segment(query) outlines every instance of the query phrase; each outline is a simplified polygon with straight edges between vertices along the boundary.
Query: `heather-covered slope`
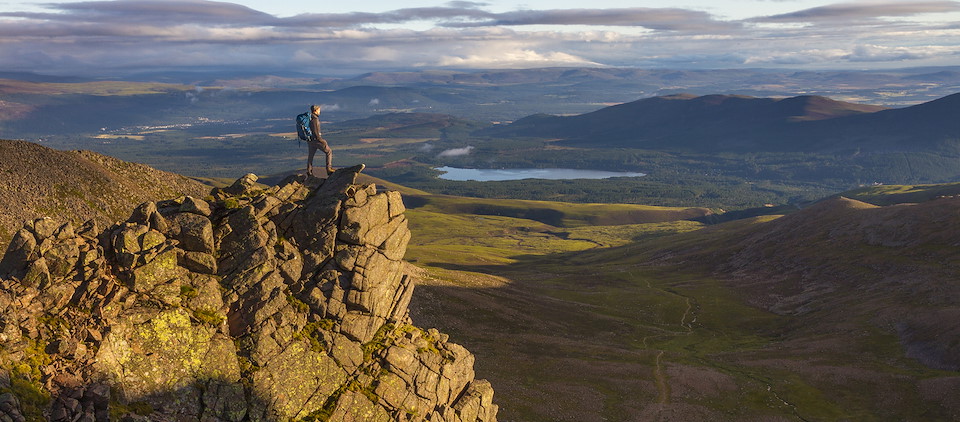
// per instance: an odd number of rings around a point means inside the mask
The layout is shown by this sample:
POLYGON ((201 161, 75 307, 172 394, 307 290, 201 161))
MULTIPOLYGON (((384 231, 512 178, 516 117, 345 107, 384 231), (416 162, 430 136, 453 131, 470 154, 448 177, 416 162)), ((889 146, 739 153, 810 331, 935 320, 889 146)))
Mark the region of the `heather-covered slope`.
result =
POLYGON ((801 211, 756 227, 730 240, 717 271, 730 276, 733 284, 753 303, 775 312, 817 320, 828 329, 842 324, 843 319, 855 316, 898 336, 908 355, 933 368, 960 370, 960 242, 960 217, 957 213, 960 198, 943 198, 917 204, 905 204, 880 207, 838 196, 801 211))
POLYGON ((32 142, 0 140, 0 248, 5 249, 13 233, 20 228, 24 221, 50 215, 63 216, 77 225, 91 218, 103 227, 125 218, 133 207, 148 200, 186 195, 202 197, 209 191, 210 187, 183 176, 154 169, 144 165, 124 161, 88 151, 58 151, 32 142))
POLYGON ((426 208, 409 210, 414 238, 407 258, 428 270, 410 307, 414 317, 451 333, 477 354, 478 369, 496 385, 503 419, 533 421, 672 420, 953 420, 960 413, 958 357, 960 281, 960 198, 940 198, 928 202, 881 207, 837 197, 783 217, 767 216, 699 228, 683 224, 593 228, 589 238, 528 220, 489 216, 440 214, 426 208), (586 238, 620 246, 591 248, 579 242, 586 238), (456 228, 437 233, 430 228, 442 225, 456 228))
POLYGON ((836 294, 872 290, 895 299, 908 292, 912 300, 937 301, 960 304, 960 292, 954 282, 958 278, 956 258, 960 257, 960 217, 956 212, 960 204, 960 197, 942 197, 922 202, 879 206, 840 196, 826 199, 800 211, 779 218, 761 217, 708 228, 690 236, 680 236, 659 248, 650 248, 655 260, 678 261, 695 260, 734 280, 734 286, 742 287, 752 303, 785 314, 804 314, 823 307, 821 302, 836 294))

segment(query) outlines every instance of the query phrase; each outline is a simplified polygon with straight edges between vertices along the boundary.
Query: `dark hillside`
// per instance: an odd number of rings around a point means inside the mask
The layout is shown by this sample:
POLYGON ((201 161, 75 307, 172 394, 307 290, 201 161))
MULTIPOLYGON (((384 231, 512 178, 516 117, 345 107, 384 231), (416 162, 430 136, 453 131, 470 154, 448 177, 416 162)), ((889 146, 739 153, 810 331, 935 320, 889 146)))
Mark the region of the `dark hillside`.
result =
POLYGON ((886 109, 885 107, 872 105, 851 103, 838 101, 822 96, 798 96, 777 101, 773 104, 779 114, 788 116, 787 121, 807 121, 831 119, 846 116, 878 112, 886 109))
POLYGON ((507 126, 490 129, 487 133, 503 136, 521 136, 562 139, 573 145, 587 145, 599 147, 625 147, 679 150, 743 152, 772 151, 835 152, 911 152, 956 153, 960 147, 960 119, 954 118, 960 106, 960 93, 925 103, 900 109, 842 102, 819 96, 803 96, 779 99, 724 95, 695 96, 684 94, 650 98, 605 108, 594 112, 575 116, 558 116, 536 115, 521 119, 507 126))
POLYGON ((75 225, 93 219, 103 227, 123 218, 130 209, 143 202, 159 198, 189 195, 200 198, 208 194, 211 187, 182 176, 153 169, 144 165, 126 162, 88 151, 61 151, 48 148, 32 142, 0 140, 0 249, 4 250, 12 235, 27 220, 48 216, 71 216, 75 225))
MULTIPOLYGON (((715 227, 699 233, 693 238, 657 253, 673 261, 707 263, 750 303, 779 314, 794 316, 805 322, 801 326, 815 327, 818 333, 843 333, 862 323, 898 337, 907 355, 932 368, 960 370, 960 290, 955 282, 960 279, 960 218, 956 211, 960 205, 960 198, 946 197, 915 204, 904 204, 881 207, 842 197, 834 197, 792 214, 765 223, 715 227)), ((800 328, 801 335, 814 335, 813 331, 800 328)), ((834 344, 839 350, 848 346, 834 344)))
POLYGON ((817 145, 818 149, 856 149, 881 151, 930 151, 956 153, 960 147, 960 121, 956 118, 960 105, 960 94, 955 94, 929 102, 900 109, 893 109, 830 120, 811 122, 802 129, 807 137, 821 140, 817 145))
POLYGON ((658 148, 707 151, 803 150, 809 141, 803 134, 806 122, 830 120, 880 111, 883 107, 842 102, 816 96, 804 96, 782 99, 729 95, 694 96, 689 93, 644 99, 609 107, 591 113, 566 117, 538 115, 518 120, 511 125, 489 130, 492 134, 567 139, 574 144, 608 147, 658 148))

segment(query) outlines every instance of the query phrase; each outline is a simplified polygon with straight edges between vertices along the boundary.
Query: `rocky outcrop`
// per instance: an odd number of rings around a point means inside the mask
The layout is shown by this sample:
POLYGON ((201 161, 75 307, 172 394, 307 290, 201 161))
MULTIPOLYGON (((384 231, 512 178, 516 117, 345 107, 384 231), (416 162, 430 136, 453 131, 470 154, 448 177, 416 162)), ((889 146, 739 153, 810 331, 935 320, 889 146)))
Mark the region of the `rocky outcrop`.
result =
POLYGON ((495 421, 498 407, 492 403, 493 389, 487 381, 474 379, 473 355, 434 329, 425 330, 412 324, 407 309, 414 286, 403 270, 402 258, 410 236, 400 195, 355 183, 362 166, 338 171, 325 180, 293 177, 270 189, 259 189, 254 175, 245 176, 226 189, 215 189, 205 200, 189 197, 141 204, 126 221, 102 230, 93 222, 79 227, 46 219, 31 221, 15 234, 0 268, 0 421, 44 418, 55 421, 136 420, 268 421, 278 420, 343 421, 495 421))

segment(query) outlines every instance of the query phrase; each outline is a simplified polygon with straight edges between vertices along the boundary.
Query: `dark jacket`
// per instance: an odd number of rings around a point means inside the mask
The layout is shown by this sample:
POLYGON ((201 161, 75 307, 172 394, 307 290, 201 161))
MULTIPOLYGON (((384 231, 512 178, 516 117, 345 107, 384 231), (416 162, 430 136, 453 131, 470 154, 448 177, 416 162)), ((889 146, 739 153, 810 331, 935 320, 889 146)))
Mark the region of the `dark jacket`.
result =
POLYGON ((312 132, 312 141, 318 141, 322 138, 321 134, 319 117, 315 114, 311 113, 310 116, 310 128, 312 132))

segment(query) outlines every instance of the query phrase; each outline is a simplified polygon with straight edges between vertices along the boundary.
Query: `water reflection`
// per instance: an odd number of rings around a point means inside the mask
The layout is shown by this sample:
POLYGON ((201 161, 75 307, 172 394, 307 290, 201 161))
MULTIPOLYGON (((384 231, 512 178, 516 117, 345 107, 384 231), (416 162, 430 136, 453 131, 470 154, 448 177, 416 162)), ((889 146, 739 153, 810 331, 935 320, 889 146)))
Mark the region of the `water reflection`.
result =
POLYGON ((617 172, 594 170, 566 169, 558 168, 534 169, 467 169, 444 166, 435 169, 444 173, 438 176, 442 179, 456 181, 498 181, 532 179, 547 179, 554 180, 577 179, 603 179, 615 177, 638 177, 645 176, 645 173, 631 172, 617 172))

